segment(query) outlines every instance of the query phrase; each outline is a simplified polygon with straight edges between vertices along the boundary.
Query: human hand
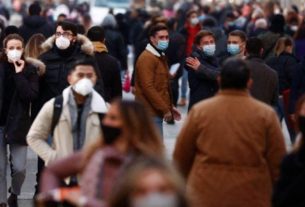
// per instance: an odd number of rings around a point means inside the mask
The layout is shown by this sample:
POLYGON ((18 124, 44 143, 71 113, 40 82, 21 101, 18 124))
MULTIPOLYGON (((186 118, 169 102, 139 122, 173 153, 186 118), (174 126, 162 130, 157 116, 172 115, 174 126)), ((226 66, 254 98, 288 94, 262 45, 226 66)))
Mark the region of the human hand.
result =
POLYGON ((18 73, 22 72, 24 68, 25 62, 25 61, 21 59, 19 60, 14 62, 15 70, 16 73, 18 73))
POLYGON ((181 120, 181 114, 178 110, 177 108, 173 107, 172 112, 174 120, 179 121, 181 120))
POLYGON ((188 57, 186 60, 186 62, 187 66, 191 68, 196 71, 200 68, 199 67, 201 64, 197 57, 193 58, 194 57, 188 57))
POLYGON ((173 116, 171 111, 167 112, 164 116, 164 121, 168 122, 173 120, 173 116))

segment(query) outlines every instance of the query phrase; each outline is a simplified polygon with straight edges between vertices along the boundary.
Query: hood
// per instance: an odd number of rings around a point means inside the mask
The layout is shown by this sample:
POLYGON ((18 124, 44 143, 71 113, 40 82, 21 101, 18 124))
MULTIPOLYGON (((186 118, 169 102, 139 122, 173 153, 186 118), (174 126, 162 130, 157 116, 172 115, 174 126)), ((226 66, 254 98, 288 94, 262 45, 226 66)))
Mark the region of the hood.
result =
POLYGON ((112 14, 108 14, 104 19, 102 23, 102 27, 116 28, 117 26, 117 22, 115 18, 112 14))
POLYGON ((41 61, 37 59, 28 57, 25 60, 27 63, 33 65, 37 70, 39 76, 45 75, 44 74, 46 70, 46 67, 44 63, 41 61))
MULTIPOLYGON (((85 54, 90 55, 92 56, 94 53, 94 47, 92 43, 86 36, 79 34, 77 36, 77 42, 81 45, 81 49, 85 54)), ((55 35, 54 35, 50 37, 41 45, 42 50, 43 48, 43 53, 48 51, 52 49, 54 47, 55 39, 55 35)))
POLYGON ((42 26, 47 23, 45 19, 44 18, 40 16, 35 15, 33 16, 29 16, 24 18, 23 22, 25 23, 23 24, 31 28, 38 28, 42 26))

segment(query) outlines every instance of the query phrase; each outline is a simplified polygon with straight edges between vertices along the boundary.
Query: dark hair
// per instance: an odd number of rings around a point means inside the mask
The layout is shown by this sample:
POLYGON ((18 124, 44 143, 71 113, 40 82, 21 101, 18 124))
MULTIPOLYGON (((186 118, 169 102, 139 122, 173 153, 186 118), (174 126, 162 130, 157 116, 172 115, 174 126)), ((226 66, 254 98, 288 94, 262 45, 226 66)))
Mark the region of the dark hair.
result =
POLYGON ((86 31, 85 27, 81 24, 77 24, 77 33, 80 34, 84 35, 86 32, 86 31))
POLYGON ((258 38, 257 37, 253 37, 249 39, 248 38, 246 45, 246 50, 249 55, 251 55, 260 56, 261 54, 260 55, 262 48, 263 50, 263 45, 262 41, 258 38))
POLYGON ((40 5, 39 2, 36 1, 30 5, 29 8, 29 15, 40 15, 41 11, 42 10, 40 5))
POLYGON ((68 31, 68 30, 72 32, 74 36, 76 36, 78 31, 77 25, 74 24, 74 23, 66 21, 60 21, 62 22, 58 22, 56 28, 56 29, 60 26, 61 26, 63 30, 68 31))
POLYGON ((168 27, 164 24, 163 23, 159 23, 157 24, 152 26, 150 29, 148 35, 149 33, 149 37, 155 36, 157 32, 164 30, 168 31, 168 27))
POLYGON ((93 26, 95 27, 91 27, 88 31, 87 36, 91 41, 96 41, 103 42, 105 39, 105 32, 103 28, 99 26, 93 26))
POLYGON ((270 25, 269 29, 271 32, 278 33, 284 33, 285 21, 285 19, 283 15, 279 14, 272 16, 270 20, 270 25))
POLYGON ((250 78, 250 70, 246 62, 243 60, 239 58, 230 58, 224 62, 220 75, 221 79, 221 89, 245 89, 247 88, 247 84, 250 78))
POLYGON ((212 31, 205 30, 201 30, 203 31, 198 32, 194 39, 194 43, 195 45, 199 45, 202 38, 207 36, 211 36, 215 39, 214 40, 216 39, 214 33, 210 32, 212 31))
POLYGON ((100 78, 100 73, 97 65, 93 57, 89 56, 85 57, 81 59, 75 61, 69 72, 69 74, 70 74, 75 71, 76 67, 80 65, 92 66, 98 78, 99 76, 100 78))
POLYGON ((235 36, 239 37, 242 41, 242 42, 246 42, 247 41, 247 37, 246 33, 240 30, 235 30, 231 32, 230 31, 229 36, 235 36))
POLYGON ((62 13, 58 15, 58 18, 61 17, 67 18, 67 15, 63 13, 62 13))
POLYGON ((197 11, 193 10, 189 10, 186 15, 187 20, 192 14, 197 14, 198 15, 197 11))
POLYGON ((305 20, 304 18, 298 28, 297 32, 295 33, 294 38, 296 40, 300 40, 305 39, 305 20))

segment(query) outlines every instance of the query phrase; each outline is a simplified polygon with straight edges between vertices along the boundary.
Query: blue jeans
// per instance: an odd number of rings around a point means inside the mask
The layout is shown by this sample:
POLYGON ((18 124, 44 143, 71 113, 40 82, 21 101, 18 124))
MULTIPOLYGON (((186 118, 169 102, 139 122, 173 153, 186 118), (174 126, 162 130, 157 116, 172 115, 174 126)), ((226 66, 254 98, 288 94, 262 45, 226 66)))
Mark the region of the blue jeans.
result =
MULTIPOLYGON (((9 145, 10 155, 9 154, 9 159, 11 171, 11 175, 12 179, 11 184, 11 193, 18 195, 20 195, 22 185, 25 179, 26 173, 27 146, 19 145, 9 145)), ((0 203, 6 203, 7 199, 7 182, 6 178, 7 164, 7 144, 4 138, 4 128, 0 126, 0 203)))
POLYGON ((188 73, 185 68, 184 70, 183 68, 183 74, 181 84, 181 98, 185 98, 185 99, 187 98, 188 84, 188 73))
POLYGON ((154 117, 153 120, 155 124, 156 128, 159 132, 162 138, 163 138, 163 118, 158 117, 154 117))

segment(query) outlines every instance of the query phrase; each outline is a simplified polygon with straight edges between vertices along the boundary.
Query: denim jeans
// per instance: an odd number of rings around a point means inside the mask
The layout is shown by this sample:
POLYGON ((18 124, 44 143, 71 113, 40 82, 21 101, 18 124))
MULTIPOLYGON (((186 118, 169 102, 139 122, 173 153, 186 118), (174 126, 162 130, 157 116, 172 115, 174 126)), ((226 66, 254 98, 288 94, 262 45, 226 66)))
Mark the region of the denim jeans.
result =
POLYGON ((187 98, 188 84, 188 73, 185 68, 184 70, 183 68, 183 74, 181 84, 181 98, 185 98, 185 99, 187 98))
POLYGON ((7 197, 7 182, 6 178, 7 166, 7 146, 9 146, 9 152, 10 150, 9 158, 11 173, 12 180, 11 183, 11 187, 10 189, 12 194, 20 195, 22 185, 25 179, 26 173, 27 148, 27 146, 17 145, 7 145, 7 144, 4 138, 4 134, 3 127, 0 127, 0 203, 6 203, 7 197))
POLYGON ((154 117, 154 119, 153 119, 157 130, 158 130, 162 138, 163 138, 163 118, 159 117, 154 117))

